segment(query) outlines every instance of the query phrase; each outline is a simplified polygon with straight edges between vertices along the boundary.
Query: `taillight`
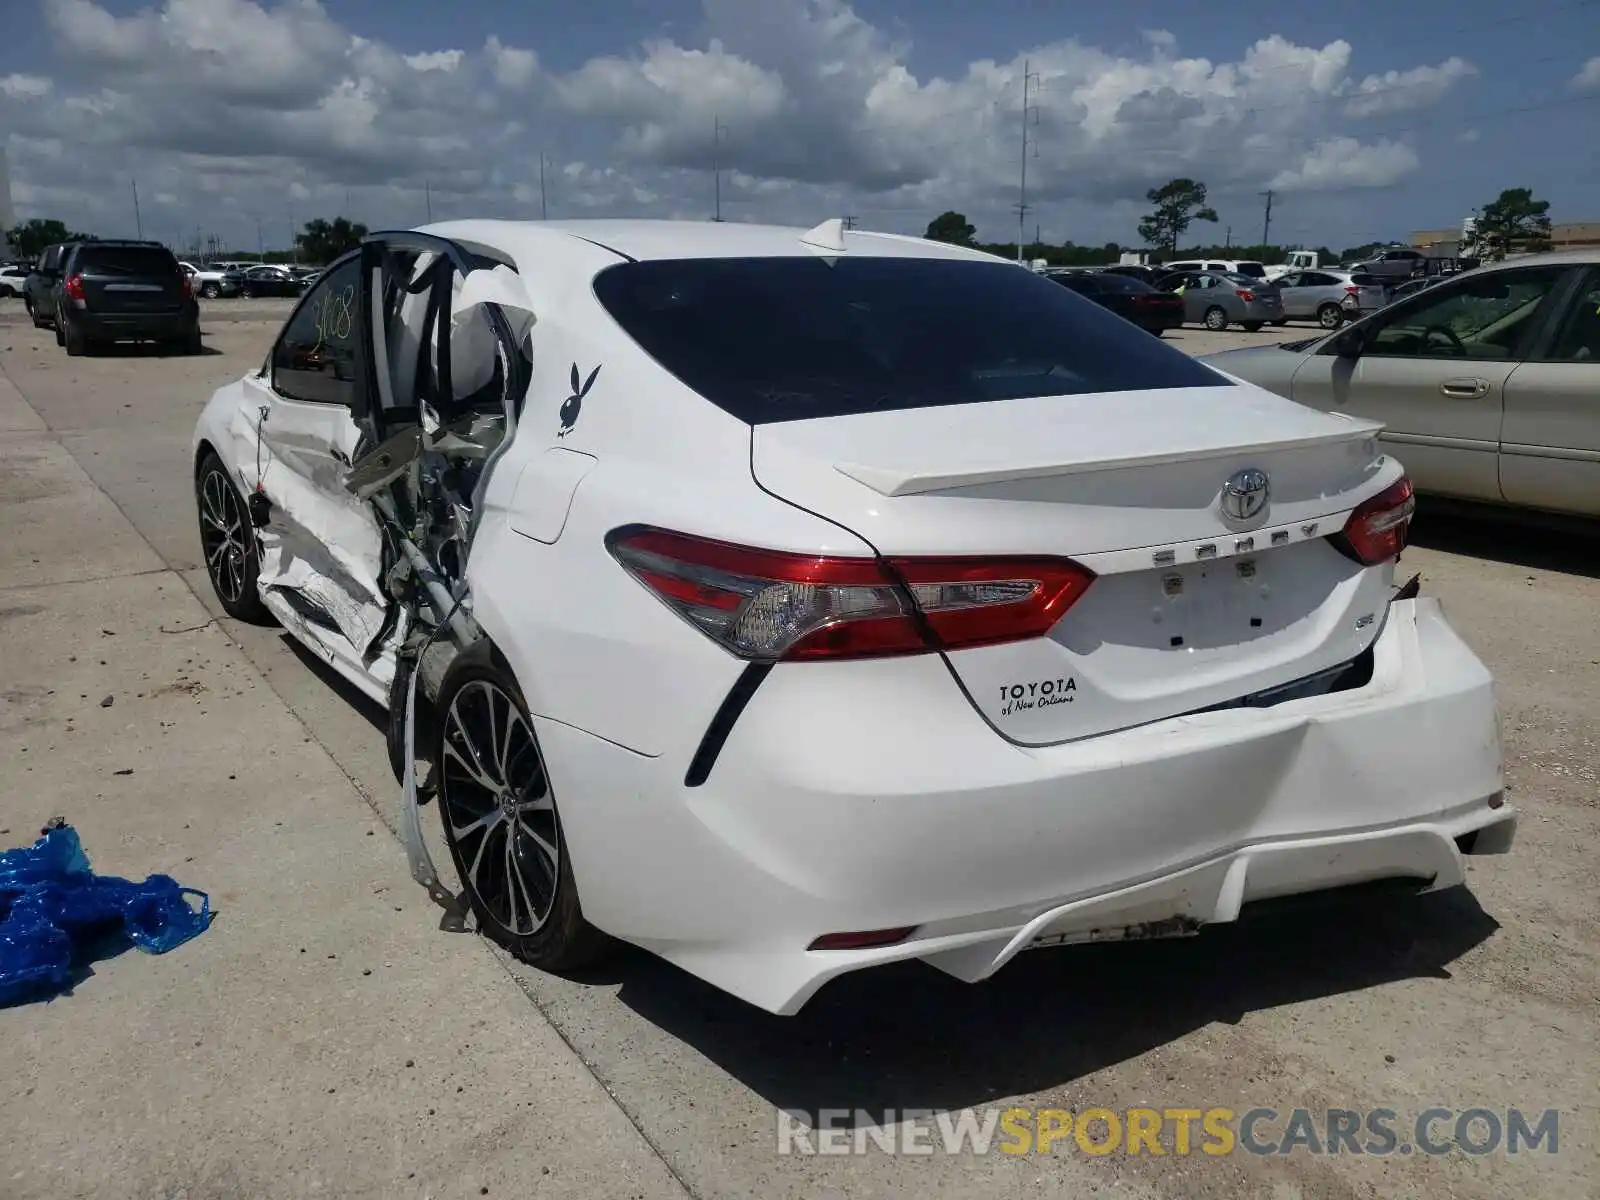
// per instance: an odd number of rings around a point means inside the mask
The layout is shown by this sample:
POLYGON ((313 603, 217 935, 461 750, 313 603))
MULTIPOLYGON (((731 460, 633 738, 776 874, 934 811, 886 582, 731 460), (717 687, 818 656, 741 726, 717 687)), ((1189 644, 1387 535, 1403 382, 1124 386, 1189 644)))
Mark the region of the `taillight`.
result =
POLYGON ((921 653, 1022 640, 1047 633, 1095 579, 1091 571, 1067 559, 1043 557, 971 558, 888 558, 820 556, 756 549, 653 528, 625 527, 607 537, 608 549, 623 567, 689 623, 740 658, 766 662, 858 658, 921 653))
POLYGON ((1253 291, 1241 288, 1237 292, 1238 299, 1248 302, 1254 301, 1255 295, 1253 291))
POLYGON ((85 297, 82 274, 75 274, 66 279, 64 286, 64 292, 70 299, 82 301, 85 297))
POLYGON ((1352 513, 1341 534, 1343 548, 1363 565, 1374 565, 1396 558, 1406 546, 1409 526, 1415 507, 1414 488, 1408 477, 1402 477, 1399 481, 1357 507, 1352 513))
POLYGON ((1348 296, 1357 297, 1361 294, 1361 287, 1354 285, 1347 285, 1343 290, 1348 296))
POLYGON ((186 274, 180 272, 180 281, 183 298, 188 299, 193 297, 193 290, 191 278, 186 274))

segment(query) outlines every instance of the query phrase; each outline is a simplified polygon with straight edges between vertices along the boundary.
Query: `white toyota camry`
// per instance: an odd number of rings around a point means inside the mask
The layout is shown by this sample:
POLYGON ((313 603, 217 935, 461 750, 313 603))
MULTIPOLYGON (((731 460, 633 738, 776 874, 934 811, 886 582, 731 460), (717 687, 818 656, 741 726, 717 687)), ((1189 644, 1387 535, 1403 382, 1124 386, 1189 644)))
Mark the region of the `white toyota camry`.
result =
POLYGON ((1414 501, 1402 466, 1379 449, 1375 424, 1308 409, 1217 372, 1051 281, 985 254, 898 235, 727 224, 461 221, 375 236, 329 269, 296 307, 260 369, 216 391, 194 435, 196 493, 205 558, 221 604, 237 618, 277 621, 388 711, 415 875, 432 883, 417 805, 433 806, 480 928, 531 964, 562 971, 591 960, 613 938, 640 945, 764 1009, 791 1014, 838 974, 912 958, 975 982, 1032 947, 1192 932, 1274 898, 1362 884, 1440 889, 1464 883, 1463 854, 1505 852, 1512 842, 1491 677, 1430 599, 1396 582, 1414 501))

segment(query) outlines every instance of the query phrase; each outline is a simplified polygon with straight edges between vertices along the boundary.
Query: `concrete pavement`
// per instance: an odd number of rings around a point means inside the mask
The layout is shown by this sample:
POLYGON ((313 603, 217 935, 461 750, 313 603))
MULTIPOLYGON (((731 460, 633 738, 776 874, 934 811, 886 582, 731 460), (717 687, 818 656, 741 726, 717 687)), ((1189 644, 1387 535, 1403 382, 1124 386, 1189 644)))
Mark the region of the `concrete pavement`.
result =
MULTIPOLYGON (((1473 895, 1325 914, 1314 923, 1217 930, 1190 941, 1029 955, 980 988, 913 966, 839 982, 793 1020, 759 1014, 642 954, 628 953, 582 981, 531 973, 471 937, 444 931, 385 827, 395 797, 373 711, 319 674, 279 633, 218 619, 196 557, 186 448, 193 419, 210 388, 262 360, 277 321, 207 320, 212 357, 65 359, 46 332, 0 324, 0 406, 0 822, 16 845, 56 811, 79 824, 97 868, 134 875, 163 870, 210 892, 223 912, 212 931, 163 959, 132 955, 104 964, 68 999, 0 1014, 0 1057, 25 1084, 1 1096, 0 1196, 453 1195, 843 1196, 1114 1195, 1126 1197, 1591 1196, 1596 1154, 1600 910, 1593 887, 1600 701, 1599 555, 1564 538, 1425 520, 1407 557, 1501 679, 1512 795, 1527 815, 1513 855, 1473 863, 1473 895), (936 1108, 1012 1103, 1034 1106, 1275 1107, 1562 1107, 1562 1153, 1476 1158, 1089 1158, 1065 1147, 1050 1157, 779 1157, 774 1110, 936 1108)), ((1172 340, 1192 352, 1287 336, 1189 331, 1172 340)))

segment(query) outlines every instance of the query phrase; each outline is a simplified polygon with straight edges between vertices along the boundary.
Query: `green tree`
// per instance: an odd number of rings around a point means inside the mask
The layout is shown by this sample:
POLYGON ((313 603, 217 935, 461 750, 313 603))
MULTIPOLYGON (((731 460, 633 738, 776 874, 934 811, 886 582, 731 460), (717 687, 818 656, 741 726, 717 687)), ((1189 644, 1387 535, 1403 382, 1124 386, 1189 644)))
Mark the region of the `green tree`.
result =
POLYGON ((1535 199, 1530 188, 1504 189, 1497 199, 1483 207, 1477 225, 1478 242, 1485 258, 1498 260, 1513 252, 1538 252, 1550 249, 1549 201, 1535 199))
POLYGON ((307 222, 300 233, 296 235, 296 242, 302 255, 312 263, 327 264, 360 244, 369 232, 367 225, 339 217, 330 222, 319 218, 307 222))
POLYGON ((18 254, 24 258, 35 259, 50 245, 70 241, 92 241, 97 239, 92 235, 71 231, 65 223, 54 219, 33 218, 7 231, 7 237, 15 247, 18 254))
POLYGON ((963 246, 974 246, 976 229, 963 214, 952 211, 946 211, 928 223, 924 238, 931 240, 963 246))
POLYGON ((1141 238, 1150 246, 1176 254, 1179 239, 1196 219, 1213 223, 1219 221, 1216 212, 1206 204, 1207 192, 1205 185, 1187 178, 1176 178, 1162 187, 1147 191, 1147 200, 1156 207, 1140 223, 1138 229, 1141 238))

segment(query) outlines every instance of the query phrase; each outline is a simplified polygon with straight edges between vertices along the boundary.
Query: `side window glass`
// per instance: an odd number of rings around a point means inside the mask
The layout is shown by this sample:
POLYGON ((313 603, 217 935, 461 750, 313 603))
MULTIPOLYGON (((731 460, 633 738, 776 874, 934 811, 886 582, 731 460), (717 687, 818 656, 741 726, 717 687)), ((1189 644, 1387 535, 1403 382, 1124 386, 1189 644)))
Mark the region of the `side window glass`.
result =
POLYGON ((355 370, 361 335, 357 325, 357 291, 360 276, 359 259, 352 259, 320 279, 316 287, 295 312, 274 347, 272 355, 273 388, 285 397, 303 401, 353 406, 355 399, 355 370))
POLYGON ((1563 272, 1562 267, 1536 270, 1497 272, 1426 290, 1402 306, 1378 329, 1363 356, 1492 361, 1516 361, 1525 353, 1535 330, 1539 310, 1563 272))
POLYGON ((1548 357, 1549 361, 1600 363, 1600 269, 1591 269, 1554 340, 1548 357))

